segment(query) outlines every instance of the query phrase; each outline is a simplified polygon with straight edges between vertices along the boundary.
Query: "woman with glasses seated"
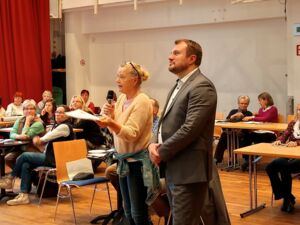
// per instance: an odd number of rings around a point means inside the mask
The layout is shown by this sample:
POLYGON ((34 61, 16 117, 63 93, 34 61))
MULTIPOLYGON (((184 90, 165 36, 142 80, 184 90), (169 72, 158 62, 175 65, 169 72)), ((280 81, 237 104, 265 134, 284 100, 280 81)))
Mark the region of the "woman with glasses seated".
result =
MULTIPOLYGON (((296 173, 300 172, 300 159, 277 158, 272 161, 268 166, 267 164, 266 170, 270 179, 271 184, 275 199, 278 200, 283 198, 283 202, 281 210, 289 213, 293 211, 295 203, 295 198, 292 192, 292 173, 296 173)), ((295 119, 289 123, 287 128, 285 132, 279 137, 277 139, 274 143, 274 145, 278 145, 285 144, 287 147, 291 148, 296 146, 300 146, 300 105, 298 103, 297 108, 295 115, 295 119)))
MULTIPOLYGON (((36 111, 36 102, 32 99, 28 99, 23 102, 23 112, 24 116, 17 120, 16 120, 10 133, 10 138, 14 140, 29 141, 31 141, 34 136, 41 135, 45 132, 43 121, 37 116, 36 111)), ((15 162, 17 158, 22 152, 29 151, 38 151, 38 149, 32 145, 32 143, 27 144, 29 145, 22 145, 24 146, 14 148, 14 150, 6 155, 5 158, 6 163, 10 168, 14 168, 15 162)))
POLYGON ((19 195, 14 198, 14 199, 7 201, 7 205, 17 205, 26 204, 30 203, 29 194, 31 190, 31 173, 33 169, 40 166, 44 166, 55 167, 55 162, 53 148, 53 142, 64 141, 70 140, 74 139, 73 129, 68 117, 65 112, 69 111, 69 107, 64 105, 60 105, 57 109, 55 113, 55 120, 56 122, 51 130, 42 137, 36 136, 33 138, 33 142, 40 150, 40 152, 25 152, 20 155, 17 159, 16 164, 13 169, 10 175, 0 179, 0 188, 5 189, 11 189, 13 186, 13 181, 15 177, 21 177, 20 191, 19 195))

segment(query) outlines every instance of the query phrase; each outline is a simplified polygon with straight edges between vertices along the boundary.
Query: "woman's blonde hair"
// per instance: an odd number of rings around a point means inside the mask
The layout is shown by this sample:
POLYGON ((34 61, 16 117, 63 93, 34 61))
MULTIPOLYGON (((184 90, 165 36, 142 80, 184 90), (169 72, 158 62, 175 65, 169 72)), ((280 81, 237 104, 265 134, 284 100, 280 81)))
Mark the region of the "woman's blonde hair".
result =
POLYGON ((150 75, 148 71, 145 68, 138 64, 129 61, 124 63, 120 66, 121 68, 125 67, 130 70, 130 73, 134 76, 138 76, 139 80, 139 84, 140 84, 144 81, 148 80, 148 79, 150 75))

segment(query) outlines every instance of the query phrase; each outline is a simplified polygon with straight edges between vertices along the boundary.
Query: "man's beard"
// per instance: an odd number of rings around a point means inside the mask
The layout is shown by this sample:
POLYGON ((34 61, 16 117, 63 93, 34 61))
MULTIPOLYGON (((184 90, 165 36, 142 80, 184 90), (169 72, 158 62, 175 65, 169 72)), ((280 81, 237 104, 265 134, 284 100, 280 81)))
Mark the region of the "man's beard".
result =
POLYGON ((178 66, 173 67, 175 66, 169 66, 169 68, 168 68, 170 72, 175 73, 173 74, 178 74, 184 71, 189 67, 185 65, 180 65, 178 66))

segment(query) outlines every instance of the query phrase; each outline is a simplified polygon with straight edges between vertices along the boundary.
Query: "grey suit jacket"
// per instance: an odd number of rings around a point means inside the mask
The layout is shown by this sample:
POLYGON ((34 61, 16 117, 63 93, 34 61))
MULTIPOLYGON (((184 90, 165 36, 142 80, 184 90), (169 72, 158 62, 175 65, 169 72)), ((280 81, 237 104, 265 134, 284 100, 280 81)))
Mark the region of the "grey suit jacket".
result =
MULTIPOLYGON (((212 147, 214 123, 217 100, 217 96, 215 88, 212 82, 207 78, 197 69, 187 80, 180 89, 175 98, 166 112, 166 106, 162 113, 162 116, 160 121, 163 143, 159 149, 159 154, 162 160, 166 165, 165 172, 167 180, 175 184, 186 184, 200 182, 208 182, 212 176, 212 147)), ((175 87, 170 92, 167 99, 168 101, 175 87)))

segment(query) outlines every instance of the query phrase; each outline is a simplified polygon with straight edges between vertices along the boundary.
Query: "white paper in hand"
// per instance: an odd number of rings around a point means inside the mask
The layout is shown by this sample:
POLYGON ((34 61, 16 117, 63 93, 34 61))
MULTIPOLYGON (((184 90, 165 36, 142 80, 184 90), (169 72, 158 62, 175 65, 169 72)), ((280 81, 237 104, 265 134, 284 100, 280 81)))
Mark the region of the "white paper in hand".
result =
POLYGON ((85 159, 81 159, 73 161, 67 162, 66 164, 68 175, 70 180, 72 180, 75 175, 82 172, 89 173, 94 173, 93 171, 92 164, 90 159, 84 158, 85 159))
POLYGON ((66 115, 74 118, 89 120, 98 120, 101 118, 96 116, 95 116, 82 110, 78 109, 77 110, 71 111, 65 113, 66 115))

